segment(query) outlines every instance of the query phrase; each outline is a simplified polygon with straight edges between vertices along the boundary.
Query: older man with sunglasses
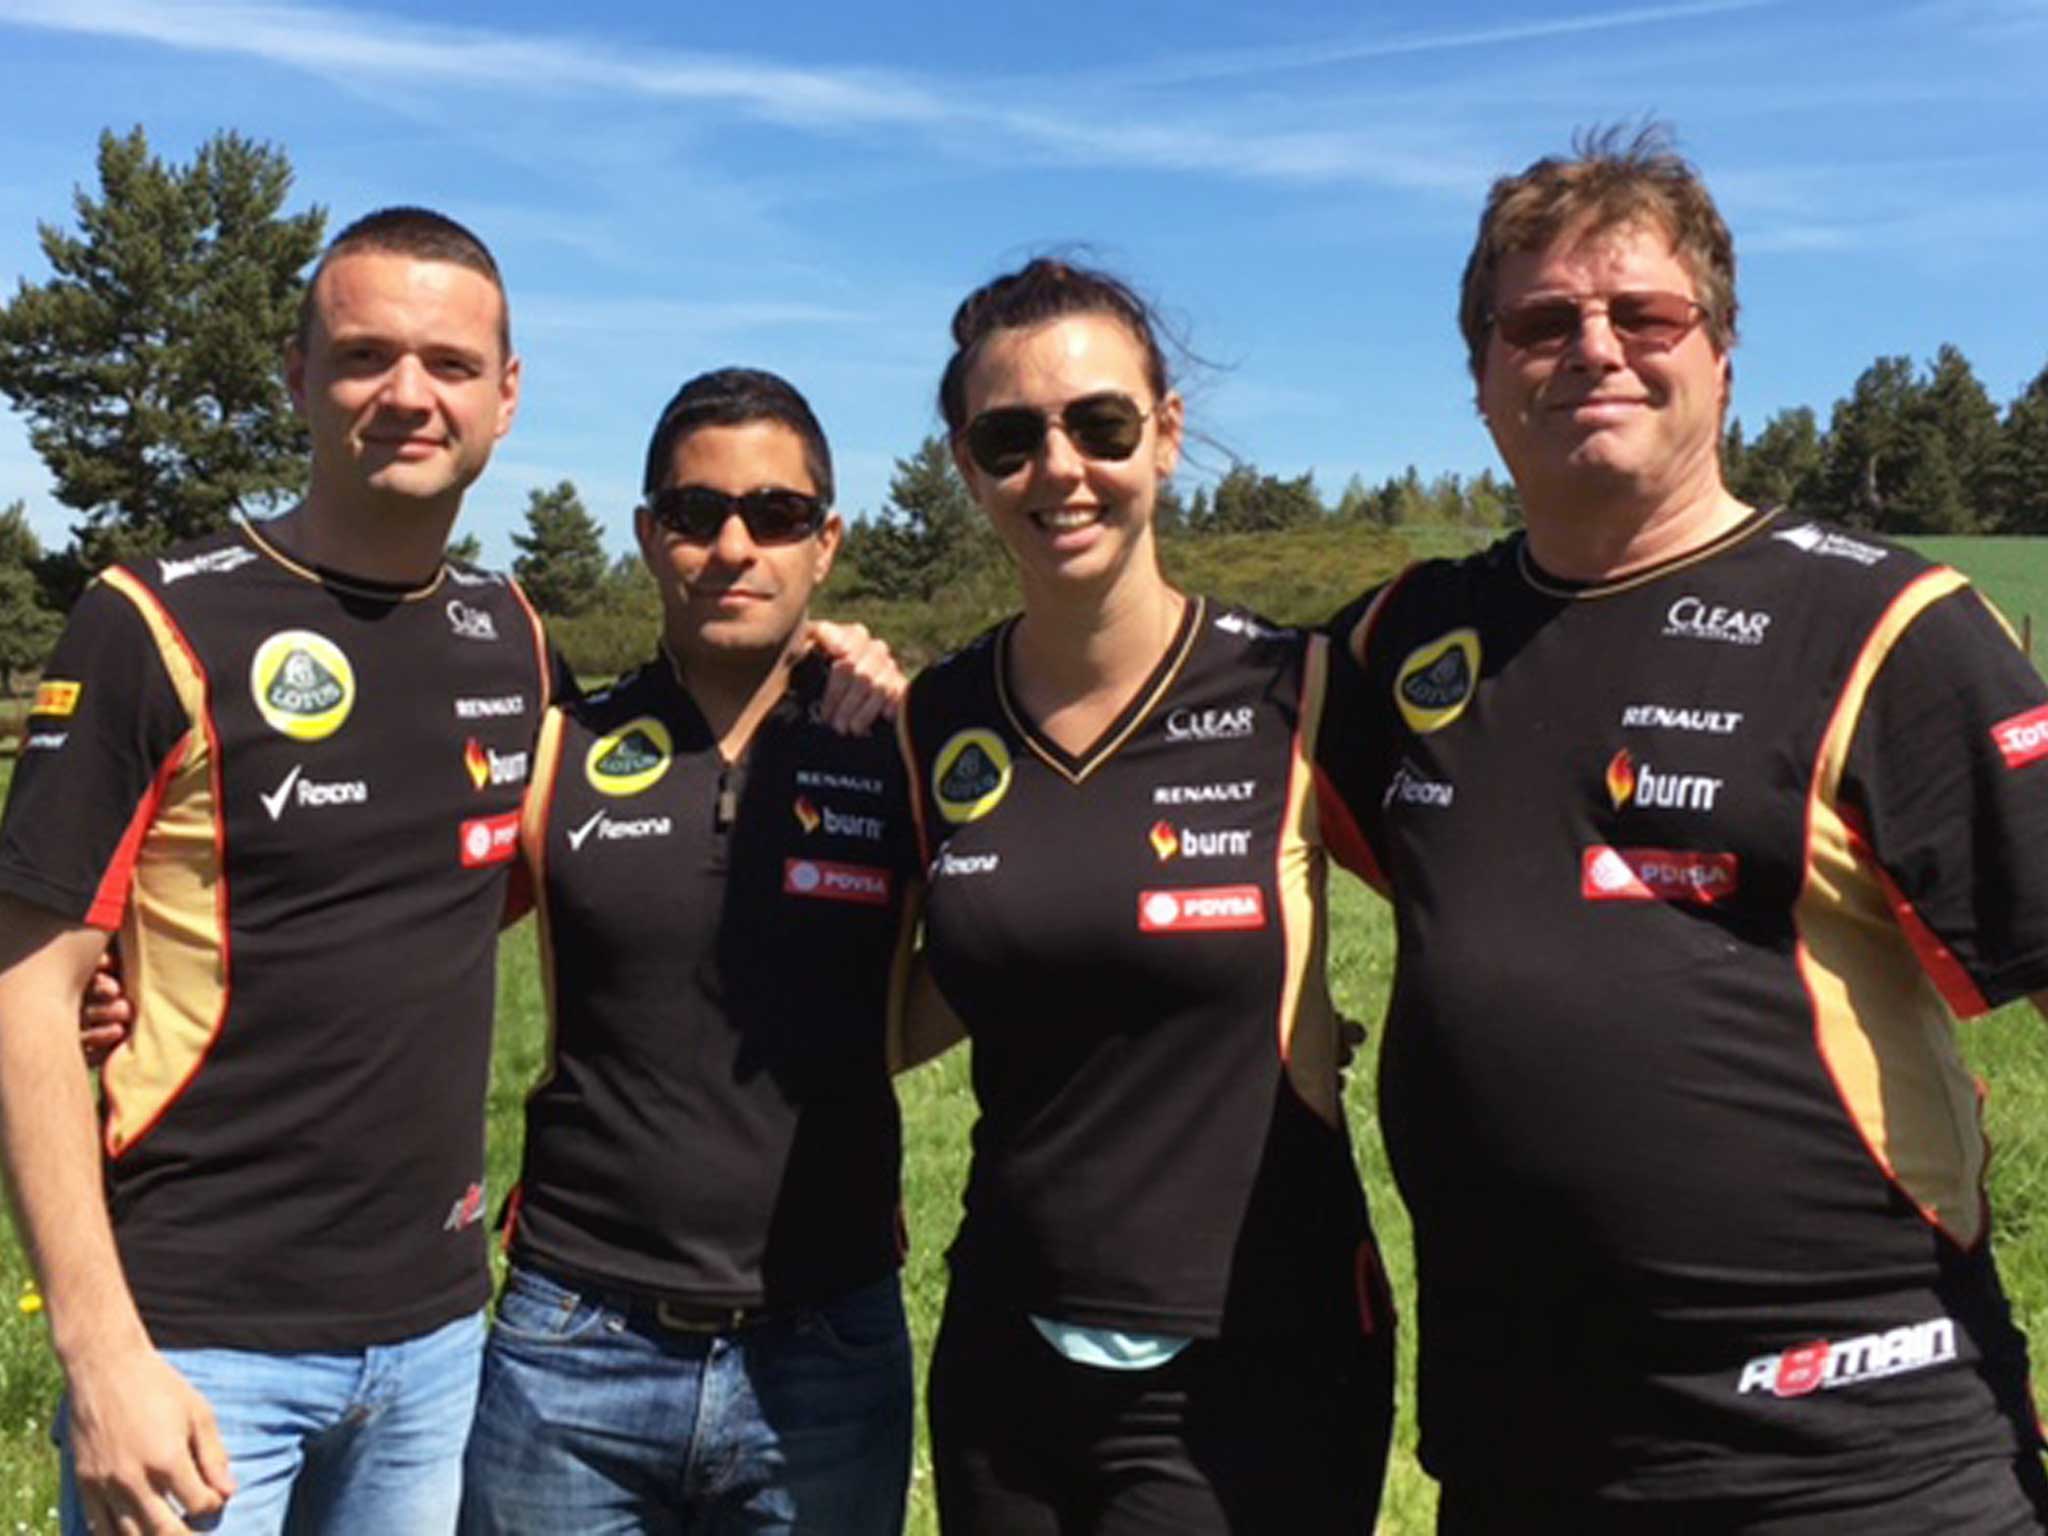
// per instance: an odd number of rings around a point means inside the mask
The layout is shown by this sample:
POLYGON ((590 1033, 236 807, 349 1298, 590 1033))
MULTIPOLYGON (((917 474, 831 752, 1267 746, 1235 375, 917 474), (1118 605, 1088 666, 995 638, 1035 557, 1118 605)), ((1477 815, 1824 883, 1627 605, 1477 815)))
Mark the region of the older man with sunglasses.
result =
POLYGON ((1443 1484, 1440 1532, 2037 1532, 2047 1509, 2026 1358, 1990 1257, 1977 1093, 1953 1046, 1953 1020, 2048 987, 2048 689, 1964 578, 1904 550, 1730 495, 1718 467, 1736 317, 1732 240, 1698 176, 1652 132, 1599 135, 1494 185, 1467 269, 1460 310, 1480 407, 1521 495, 1528 530, 1469 560, 1416 566, 1339 618, 1371 707, 1366 730, 1323 748, 1328 769, 1369 814, 1353 854, 1395 901, 1400 940, 1380 1081, 1382 1124, 1416 1230, 1420 1298, 1422 1459, 1443 1484))

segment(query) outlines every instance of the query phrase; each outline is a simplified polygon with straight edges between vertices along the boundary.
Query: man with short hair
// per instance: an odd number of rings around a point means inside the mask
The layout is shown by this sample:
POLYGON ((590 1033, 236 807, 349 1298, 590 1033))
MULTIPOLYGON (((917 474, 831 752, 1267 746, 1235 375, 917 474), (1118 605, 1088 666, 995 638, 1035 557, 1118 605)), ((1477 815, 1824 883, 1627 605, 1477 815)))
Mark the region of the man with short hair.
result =
POLYGON ((220 1531, 434 1532, 452 1527, 484 1330, 483 1131, 495 950, 534 729, 550 698, 550 665, 539 623, 513 584, 442 560, 462 497, 513 420, 521 382, 496 263, 474 235, 438 213, 397 207, 344 229, 317 266, 285 367, 313 446, 305 499, 261 529, 244 523, 103 576, 80 601, 47 669, 0 836, 0 1145, 68 1384, 61 1420, 65 1531, 176 1532, 192 1517, 221 1516, 220 1531), (112 934, 136 1004, 134 1032, 106 1061, 98 1119, 76 1040, 79 992, 112 934))
POLYGON ((1494 185, 1467 270, 1460 311, 1481 410, 1521 495, 1527 531, 1467 560, 1416 565, 1343 616, 1366 720, 1323 758, 1366 821, 1350 855, 1392 895, 1400 939, 1380 1077, 1380 1118, 1415 1226, 1421 1325, 1421 1458, 1443 1484, 1440 1531, 1618 1533, 2040 1531, 2047 1511, 2026 1358, 1991 1259, 1976 1090, 1953 1045, 1953 1020, 2048 987, 2048 689, 1963 577, 1889 544, 1734 498, 1717 459, 1736 330, 1733 241, 1698 175, 1655 133, 1599 135, 1494 185))

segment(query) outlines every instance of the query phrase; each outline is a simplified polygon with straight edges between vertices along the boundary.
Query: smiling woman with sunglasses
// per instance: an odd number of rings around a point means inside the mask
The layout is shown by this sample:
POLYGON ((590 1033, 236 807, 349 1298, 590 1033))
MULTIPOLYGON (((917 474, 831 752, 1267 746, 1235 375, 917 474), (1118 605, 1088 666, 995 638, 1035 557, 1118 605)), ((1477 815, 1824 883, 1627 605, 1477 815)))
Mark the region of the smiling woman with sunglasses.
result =
POLYGON ((1367 1532, 1373 1524, 1390 1423, 1392 1322, 1341 1108, 1336 1019, 1323 977, 1323 857, 1309 754, 1322 718, 1324 643, 1177 591, 1162 576, 1153 533, 1154 505, 1179 453, 1184 419, 1145 305, 1114 277, 1043 259, 980 289, 960 306, 940 396, 960 472, 1014 560, 1023 611, 916 680, 901 723, 930 880, 925 949, 933 981, 971 1035, 980 1120, 929 1393, 941 1527, 954 1536, 1367 1532))

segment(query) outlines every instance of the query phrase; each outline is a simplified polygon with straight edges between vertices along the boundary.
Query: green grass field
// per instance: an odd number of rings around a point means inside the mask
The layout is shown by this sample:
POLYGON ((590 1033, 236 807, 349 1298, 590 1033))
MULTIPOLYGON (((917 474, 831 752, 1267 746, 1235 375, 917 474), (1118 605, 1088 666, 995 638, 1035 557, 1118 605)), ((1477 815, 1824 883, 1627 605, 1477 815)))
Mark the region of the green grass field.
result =
MULTIPOLYGON (((2048 1115, 2048 1035, 2029 1009, 2016 1007, 1964 1027, 1965 1054, 1991 1088, 1987 1119, 1993 1144, 1992 1187, 2002 1265, 2021 1326, 2048 1348, 2048 1115)), ((906 1125, 905 1196, 913 1242, 905 1285, 921 1361, 928 1349, 943 1285, 942 1255, 954 1228, 972 1106, 964 1052, 957 1051, 900 1082, 906 1125)), ((55 1532, 55 1463, 46 1438, 58 1384, 40 1316, 16 1305, 29 1286, 26 1264, 10 1230, 0 1234, 0 1536, 55 1532)), ((499 1032, 490 1102, 490 1167, 493 1192, 505 1189, 517 1164, 521 1103, 545 1050, 545 1029, 530 926, 508 934, 500 964, 499 1032)), ((1390 977, 1390 931, 1384 906, 1341 876, 1333 896, 1331 970, 1339 1005, 1358 1018, 1378 1020, 1390 977)), ((1404 1316, 1412 1316, 1413 1278, 1407 1222, 1393 1191, 1370 1110, 1373 1060, 1369 1049, 1356 1067, 1348 1099, 1361 1169, 1404 1316)), ((2013 620, 2029 610, 2048 618, 2048 542, 1965 541, 1966 547, 1939 551, 1979 578, 2013 620)), ((1419 1536, 1433 1528, 1434 1489, 1413 1460, 1412 1336, 1404 1338, 1401 1422, 1380 1531, 1419 1536)), ((910 1530, 924 1536, 936 1530, 929 1498, 930 1476, 921 1433, 910 1530)), ((0 759, 0 787, 9 766, 0 759)))

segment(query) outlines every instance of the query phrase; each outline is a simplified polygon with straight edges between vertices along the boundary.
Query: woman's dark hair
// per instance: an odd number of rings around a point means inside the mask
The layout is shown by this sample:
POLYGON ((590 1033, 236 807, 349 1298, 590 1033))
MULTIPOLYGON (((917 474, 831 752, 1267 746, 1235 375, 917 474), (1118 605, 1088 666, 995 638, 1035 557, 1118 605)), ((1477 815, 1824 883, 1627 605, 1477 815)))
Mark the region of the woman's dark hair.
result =
POLYGON ((1000 276, 972 292, 955 311, 951 328, 956 348, 943 373, 939 389, 939 406, 951 432, 958 433, 966 426, 966 380, 988 336, 999 330, 1032 327, 1069 316, 1099 314, 1111 316, 1124 324, 1146 353, 1146 374, 1156 400, 1164 397, 1171 386, 1151 307, 1127 284, 1107 272, 1041 256, 1014 272, 1000 276))
POLYGON ((803 395, 785 379, 768 371, 729 366, 701 374, 684 383, 661 412, 649 443, 643 477, 643 495, 651 496, 664 484, 677 443, 702 427, 743 425, 770 420, 786 427, 802 441, 806 467, 818 496, 828 508, 835 498, 831 454, 824 432, 803 395))

